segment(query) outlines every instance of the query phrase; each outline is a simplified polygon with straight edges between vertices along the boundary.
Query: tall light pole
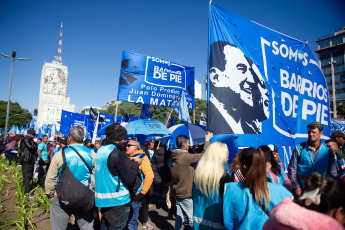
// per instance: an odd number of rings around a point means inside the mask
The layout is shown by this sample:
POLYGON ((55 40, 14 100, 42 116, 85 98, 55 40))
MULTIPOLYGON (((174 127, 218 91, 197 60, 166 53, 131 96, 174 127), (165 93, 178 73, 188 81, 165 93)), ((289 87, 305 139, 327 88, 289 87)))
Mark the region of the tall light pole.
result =
POLYGON ((10 57, 7 55, 0 53, 3 56, 7 58, 11 58, 12 59, 11 72, 10 79, 9 90, 7 106, 6 117, 5 125, 5 129, 4 134, 5 138, 7 137, 7 133, 9 117, 10 104, 11 88, 12 83, 13 69, 14 61, 17 60, 30 60, 32 59, 24 58, 16 58, 16 51, 12 51, 12 57, 10 57))
POLYGON ((332 97, 333 107, 333 118, 335 119, 337 118, 337 114, 336 99, 336 95, 335 80, 334 71, 334 67, 335 61, 334 63, 333 58, 332 56, 332 61, 330 62, 329 63, 331 67, 332 81, 332 95, 333 99, 332 97))

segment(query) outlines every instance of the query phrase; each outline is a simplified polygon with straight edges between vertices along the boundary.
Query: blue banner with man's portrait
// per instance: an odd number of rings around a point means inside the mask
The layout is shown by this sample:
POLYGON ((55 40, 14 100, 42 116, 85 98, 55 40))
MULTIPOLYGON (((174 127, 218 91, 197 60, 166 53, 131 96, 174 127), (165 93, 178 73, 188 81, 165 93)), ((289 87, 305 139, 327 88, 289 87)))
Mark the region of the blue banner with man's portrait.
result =
POLYGON ((248 146, 257 147, 261 145, 275 144, 279 149, 279 154, 287 163, 295 145, 307 139, 307 125, 315 120, 323 124, 323 140, 330 135, 329 101, 327 87, 324 77, 312 52, 306 43, 270 29, 255 22, 249 20, 211 3, 209 15, 209 59, 208 68, 209 72, 208 85, 208 130, 220 135, 216 139, 230 141, 236 154, 239 148, 248 146))
POLYGON ((194 109, 194 76, 195 72, 194 67, 185 66, 168 61, 155 57, 124 51, 123 51, 122 56, 121 69, 118 92, 118 101, 168 107, 172 107, 175 101, 179 96, 182 88, 186 92, 186 98, 188 105, 188 109, 194 109))

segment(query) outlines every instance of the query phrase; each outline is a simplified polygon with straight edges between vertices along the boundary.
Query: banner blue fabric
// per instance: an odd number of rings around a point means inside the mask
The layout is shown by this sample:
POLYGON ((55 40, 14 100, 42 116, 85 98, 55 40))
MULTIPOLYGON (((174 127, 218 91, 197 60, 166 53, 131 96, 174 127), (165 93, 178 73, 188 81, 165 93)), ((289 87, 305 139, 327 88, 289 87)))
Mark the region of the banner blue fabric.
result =
POLYGON ((149 105, 145 104, 143 104, 141 113, 140 118, 141 119, 150 119, 151 117, 149 107, 149 105))
POLYGON ((333 133, 335 131, 341 131, 345 133, 345 121, 339 121, 332 119, 331 120, 331 133, 333 133))
POLYGON ((208 129, 214 133, 223 135, 234 134, 229 137, 222 136, 214 139, 228 140, 232 146, 236 146, 235 153, 242 147, 247 146, 257 147, 264 144, 273 144, 277 146, 282 159, 288 161, 294 146, 307 139, 307 125, 314 121, 318 121, 324 125, 323 139, 327 139, 330 133, 329 101, 327 87, 324 77, 308 45, 303 42, 265 27, 211 3, 209 17, 209 49, 208 108, 207 121, 208 129))
MULTIPOLYGON (((67 137, 69 131, 71 127, 76 126, 80 126, 84 128, 85 133, 85 137, 92 137, 93 135, 95 122, 90 118, 90 115, 81 114, 77 113, 74 113, 62 110, 61 121, 60 132, 61 132, 63 136, 67 137)), ((111 115, 100 113, 100 117, 105 120, 103 122, 99 122, 98 129, 96 130, 99 130, 106 126, 111 124, 114 123, 114 115, 111 115)), ((120 116, 117 116, 117 122, 120 123, 124 121, 124 117, 120 116)), ((138 119, 137 115, 136 117, 130 118, 132 120, 136 120, 138 119)))
POLYGON ((188 93, 186 97, 188 104, 188 109, 194 109, 194 78, 195 72, 194 67, 190 67, 181 65, 155 57, 123 51, 122 56, 121 70, 119 83, 118 96, 118 101, 160 106, 171 107, 174 100, 179 94, 180 90, 183 89, 188 93))

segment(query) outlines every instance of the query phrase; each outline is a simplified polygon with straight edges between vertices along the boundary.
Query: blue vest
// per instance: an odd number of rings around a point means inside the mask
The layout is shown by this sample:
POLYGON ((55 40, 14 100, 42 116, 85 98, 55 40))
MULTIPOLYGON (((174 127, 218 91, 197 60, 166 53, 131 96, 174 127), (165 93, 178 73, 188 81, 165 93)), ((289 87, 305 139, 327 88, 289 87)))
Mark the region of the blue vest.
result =
MULTIPOLYGON (((243 182, 231 182, 225 184, 225 190, 223 200, 223 213, 224 225, 226 229, 261 229, 268 218, 268 216, 256 202, 253 196, 248 188, 244 188, 243 182)), ((269 211, 277 204, 281 202, 285 198, 292 198, 291 193, 284 187, 281 184, 268 182, 268 186, 270 195, 270 200, 267 209, 269 211)))
MULTIPOLYGON (((130 195, 127 186, 121 180, 118 176, 113 176, 110 172, 107 165, 107 161, 110 154, 117 146, 111 144, 107 145, 101 147, 98 151, 95 160, 95 205, 100 208, 107 207, 111 207, 118 206, 126 204, 130 202, 130 195), (119 190, 120 191, 116 191, 119 182, 120 183, 119 190)), ((116 163, 121 164, 121 161, 116 163)))
POLYGON ((314 164, 313 162, 313 158, 312 153, 309 152, 307 145, 307 143, 305 143, 305 147, 301 150, 301 145, 298 145, 297 147, 300 153, 300 155, 298 159, 297 170, 297 177, 298 181, 302 187, 304 186, 304 182, 306 177, 310 176, 312 173, 317 172, 321 174, 321 175, 325 175, 327 174, 329 159, 329 150, 325 143, 321 143, 321 144, 319 152, 316 158, 314 164))
POLYGON ((222 209, 221 200, 218 191, 211 197, 207 197, 198 189, 193 182, 193 225, 194 229, 225 229, 221 222, 221 207, 222 209))
MULTIPOLYGON (((280 175, 278 174, 277 176, 279 180, 279 184, 283 185, 284 183, 285 177, 285 173, 282 167, 281 166, 282 165, 278 165, 280 166, 280 173, 281 173, 280 175)), ((273 177, 272 179, 271 171, 269 171, 269 176, 268 176, 271 180, 273 183, 273 177)))
MULTIPOLYGON (((69 169, 76 178, 77 179, 82 183, 88 186, 91 186, 90 181, 91 181, 91 177, 90 172, 86 165, 73 149, 69 148, 65 149, 66 162, 69 169)), ((74 144, 73 144, 69 146, 71 146, 75 148, 87 163, 91 170, 92 170, 92 154, 90 149, 82 145, 74 144)), ((60 168, 59 171, 58 177, 59 179, 60 175, 62 168, 60 168)))

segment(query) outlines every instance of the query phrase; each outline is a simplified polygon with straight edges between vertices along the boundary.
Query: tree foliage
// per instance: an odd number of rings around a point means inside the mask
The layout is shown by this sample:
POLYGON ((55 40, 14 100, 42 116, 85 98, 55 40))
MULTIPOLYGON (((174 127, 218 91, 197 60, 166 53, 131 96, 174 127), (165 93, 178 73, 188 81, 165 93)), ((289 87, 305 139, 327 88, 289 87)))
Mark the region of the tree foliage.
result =
MULTIPOLYGON (((15 103, 10 102, 10 107, 9 116, 15 115, 17 114, 26 113, 26 114, 15 116, 10 118, 9 121, 8 126, 9 130, 13 125, 19 126, 17 127, 26 126, 29 120, 30 120, 32 116, 33 115, 27 112, 29 112, 28 110, 21 107, 18 102, 13 102, 15 103)), ((7 105, 7 101, 0 101, 0 127, 4 129, 5 128, 6 116, 7 105)))
POLYGON ((345 103, 343 103, 338 106, 337 107, 337 114, 338 114, 343 118, 345 118, 345 103))
MULTIPOLYGON (((141 112, 142 105, 138 104, 122 102, 118 106, 118 110, 117 115, 120 116, 125 116, 125 115, 130 113, 130 116, 140 116, 141 112)), ((150 105, 150 110, 151 118, 159 121, 165 124, 170 113, 171 113, 172 109, 171 107, 151 106, 150 105)), ((195 123, 199 123, 202 111, 205 115, 206 114, 207 108, 207 104, 205 100, 197 99, 196 97, 195 102, 195 123)), ((115 111, 116 105, 111 105, 113 106, 109 106, 106 110, 100 110, 101 113, 115 115, 115 111)), ((182 123, 183 122, 177 119, 178 115, 176 112, 172 112, 172 114, 174 118, 178 123, 182 123)), ((191 121, 193 121, 193 110, 189 110, 191 121)))

